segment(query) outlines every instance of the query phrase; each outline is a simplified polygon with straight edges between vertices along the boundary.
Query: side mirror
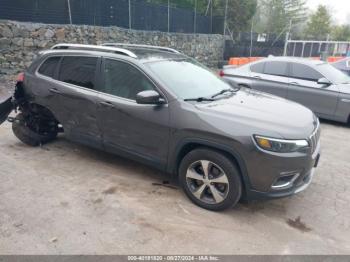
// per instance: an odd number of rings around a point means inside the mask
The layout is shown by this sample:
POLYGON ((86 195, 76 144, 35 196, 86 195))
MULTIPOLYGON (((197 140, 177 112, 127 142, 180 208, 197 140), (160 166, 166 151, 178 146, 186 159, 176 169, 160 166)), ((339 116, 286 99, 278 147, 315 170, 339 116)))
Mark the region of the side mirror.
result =
POLYGON ((325 86, 330 86, 332 84, 328 79, 324 78, 320 78, 317 82, 319 84, 325 86))
POLYGON ((153 90, 146 90, 148 91, 143 91, 139 92, 136 96, 136 102, 139 104, 157 104, 157 105, 166 103, 165 102, 163 98, 162 99, 159 93, 153 90))

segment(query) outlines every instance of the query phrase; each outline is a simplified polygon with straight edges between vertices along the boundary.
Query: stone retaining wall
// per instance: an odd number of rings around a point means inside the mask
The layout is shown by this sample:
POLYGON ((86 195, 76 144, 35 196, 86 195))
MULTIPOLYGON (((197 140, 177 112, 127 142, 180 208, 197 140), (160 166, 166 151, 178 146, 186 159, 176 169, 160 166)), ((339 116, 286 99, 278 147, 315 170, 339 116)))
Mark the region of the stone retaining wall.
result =
POLYGON ((223 36, 219 35, 192 34, 170 33, 147 31, 128 30, 117 27, 104 27, 79 25, 53 25, 33 23, 26 23, 0 20, 0 75, 14 74, 29 66, 38 51, 49 48, 55 44, 62 43, 99 44, 106 42, 121 42, 139 44, 147 44, 165 46, 174 48, 196 59, 210 67, 217 67, 218 62, 222 60, 223 56, 223 36))

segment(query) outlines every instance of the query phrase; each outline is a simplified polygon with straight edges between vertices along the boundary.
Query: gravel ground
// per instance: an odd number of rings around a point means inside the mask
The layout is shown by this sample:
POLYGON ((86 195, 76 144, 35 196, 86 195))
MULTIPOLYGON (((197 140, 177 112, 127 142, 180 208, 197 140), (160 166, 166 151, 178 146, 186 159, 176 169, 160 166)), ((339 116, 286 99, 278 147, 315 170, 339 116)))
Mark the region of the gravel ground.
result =
MULTIPOLYGON (((350 160, 350 127, 330 122, 322 122, 322 157, 313 182, 307 190, 297 195, 284 199, 246 204, 239 204, 236 208, 219 213, 206 211, 193 205, 175 185, 162 184, 168 179, 165 175, 143 165, 112 155, 69 142, 62 136, 54 142, 39 148, 28 147, 17 140, 12 133, 10 123, 4 123, 0 128, 0 254, 184 254, 350 254, 350 160)), ((3 87, 2 94, 8 94, 3 87)))

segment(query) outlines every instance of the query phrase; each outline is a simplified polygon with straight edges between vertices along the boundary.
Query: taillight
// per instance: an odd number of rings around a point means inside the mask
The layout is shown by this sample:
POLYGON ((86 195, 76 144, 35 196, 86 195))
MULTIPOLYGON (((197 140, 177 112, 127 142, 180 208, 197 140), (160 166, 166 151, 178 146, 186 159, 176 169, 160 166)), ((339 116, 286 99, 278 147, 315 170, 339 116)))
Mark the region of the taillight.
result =
POLYGON ((20 73, 17 78, 17 82, 24 82, 24 73, 20 73))
POLYGON ((223 70, 220 70, 219 75, 221 77, 225 76, 225 74, 223 70))

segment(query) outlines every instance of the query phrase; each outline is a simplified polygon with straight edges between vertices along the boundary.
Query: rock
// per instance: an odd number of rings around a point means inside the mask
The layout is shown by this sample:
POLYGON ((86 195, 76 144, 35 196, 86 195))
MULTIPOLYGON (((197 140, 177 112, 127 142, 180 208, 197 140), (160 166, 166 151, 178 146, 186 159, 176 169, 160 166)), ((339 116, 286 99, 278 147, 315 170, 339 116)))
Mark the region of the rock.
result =
POLYGON ((1 37, 9 38, 13 37, 13 34, 11 30, 8 26, 1 26, 0 29, 0 37, 3 36, 1 37))
POLYGON ((23 46, 24 42, 23 38, 13 38, 12 41, 13 44, 17 46, 23 46))
POLYGON ((33 39, 29 38, 26 38, 24 41, 24 47, 33 47, 34 45, 33 39))
POLYGON ((61 41, 65 39, 65 29, 63 28, 59 29, 58 29, 55 34, 56 37, 58 41, 61 41))
POLYGON ((7 48, 9 48, 11 43, 11 40, 7 38, 0 38, 0 49, 7 48))
POLYGON ((52 29, 47 29, 44 35, 46 39, 47 38, 51 38, 55 35, 54 31, 50 30, 52 29))
POLYGON ((49 242, 53 243, 58 241, 58 238, 56 237, 54 237, 50 239, 49 242))

